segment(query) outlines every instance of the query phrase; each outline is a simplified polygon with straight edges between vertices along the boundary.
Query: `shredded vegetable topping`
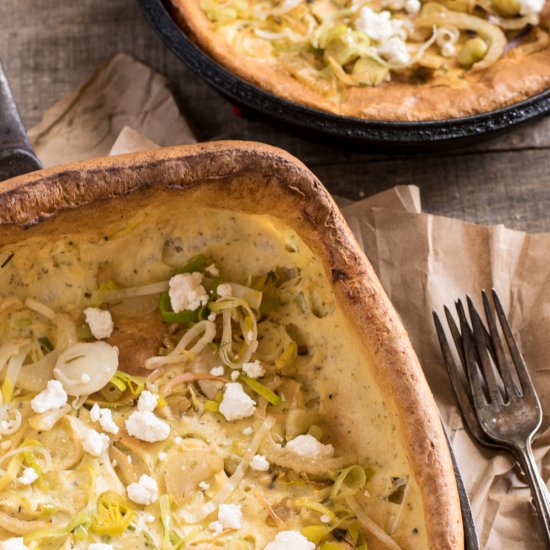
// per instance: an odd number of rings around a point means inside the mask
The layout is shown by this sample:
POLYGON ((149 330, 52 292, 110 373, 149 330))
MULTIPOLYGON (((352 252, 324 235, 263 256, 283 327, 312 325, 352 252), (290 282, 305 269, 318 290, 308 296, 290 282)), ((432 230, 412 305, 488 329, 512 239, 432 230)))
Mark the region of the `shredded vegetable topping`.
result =
POLYGON ((447 76, 454 81, 461 78, 465 72, 485 69, 504 56, 522 52, 531 53, 548 45, 550 36, 539 17, 544 5, 544 0, 446 0, 439 2, 416 0, 303 0, 291 2, 284 0, 199 0, 200 5, 216 31, 238 50, 251 57, 275 58, 295 79, 334 101, 339 101, 348 87, 378 86, 391 79, 417 82, 447 76))
MULTIPOLYGON (((384 503, 386 524, 379 526, 369 517, 363 501, 377 469, 367 463, 359 463, 355 452, 332 445, 324 423, 319 392, 310 373, 327 360, 294 323, 327 317, 334 307, 333 297, 293 266, 282 266, 273 272, 250 274, 246 280, 232 280, 215 266, 215 259, 200 253, 172 270, 169 278, 126 287, 115 281, 101 283, 74 309, 46 305, 33 298, 0 297, 0 541, 21 537, 27 549, 62 548, 100 543, 116 548, 156 548, 164 550, 195 548, 263 549, 287 539, 325 550, 345 548, 366 550, 366 538, 373 533, 390 548, 398 547, 391 534, 401 525, 401 509, 408 503, 407 477, 379 476, 376 498, 384 503), (86 324, 85 309, 91 305, 113 316, 112 334, 97 341, 90 330, 76 329, 86 324)), ((318 43, 330 45, 329 32, 304 14, 304 27, 271 26, 267 3, 256 3, 254 15, 267 24, 254 28, 258 36, 295 41, 307 30, 318 43)), ((301 1, 287 1, 276 5, 276 17, 291 21, 303 7, 301 1)), ((296 252, 300 243, 289 233, 287 247, 296 252)), ((357 6, 338 19, 344 23, 357 12, 357 6)), ((227 2, 220 18, 233 3, 227 2)))

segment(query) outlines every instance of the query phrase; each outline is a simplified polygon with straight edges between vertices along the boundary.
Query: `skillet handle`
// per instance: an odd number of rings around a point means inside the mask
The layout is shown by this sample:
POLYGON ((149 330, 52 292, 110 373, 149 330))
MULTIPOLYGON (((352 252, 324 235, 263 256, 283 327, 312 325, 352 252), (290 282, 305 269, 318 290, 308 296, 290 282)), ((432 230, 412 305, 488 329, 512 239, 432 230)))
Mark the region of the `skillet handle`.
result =
POLYGON ((3 68, 0 61, 0 182, 25 173, 41 169, 42 165, 34 153, 21 120, 3 68))

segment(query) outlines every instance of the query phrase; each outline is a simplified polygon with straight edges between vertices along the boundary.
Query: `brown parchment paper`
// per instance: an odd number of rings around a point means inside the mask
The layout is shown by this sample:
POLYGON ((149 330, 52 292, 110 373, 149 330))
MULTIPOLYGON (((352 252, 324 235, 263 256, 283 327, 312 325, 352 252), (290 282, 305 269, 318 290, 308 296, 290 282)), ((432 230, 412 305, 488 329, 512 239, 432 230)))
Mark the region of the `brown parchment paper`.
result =
MULTIPOLYGON (((373 265, 386 291, 403 319, 445 422, 470 499, 482 550, 543 550, 537 521, 524 478, 510 456, 479 447, 464 428, 443 366, 431 317, 433 308, 441 313, 443 303, 451 306, 456 298, 469 294, 479 303, 479 288, 496 288, 507 311, 542 401, 545 415, 542 428, 533 445, 545 480, 550 480, 550 301, 550 234, 527 234, 499 226, 487 227, 422 213, 419 188, 412 186, 400 186, 358 202, 338 201, 347 220, 373 265)), ((87 82, 57 103, 30 134, 41 159, 49 165, 111 153, 117 154, 194 141, 188 125, 180 114, 163 78, 128 56, 119 55, 97 70, 87 82)))

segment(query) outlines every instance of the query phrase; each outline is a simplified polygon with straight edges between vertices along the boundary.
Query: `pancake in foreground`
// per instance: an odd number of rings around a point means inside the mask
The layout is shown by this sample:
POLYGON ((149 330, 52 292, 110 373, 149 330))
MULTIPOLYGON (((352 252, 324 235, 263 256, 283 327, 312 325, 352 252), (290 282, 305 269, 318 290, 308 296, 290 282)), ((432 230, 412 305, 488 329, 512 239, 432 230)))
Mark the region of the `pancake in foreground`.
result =
POLYGON ((164 150, 85 163, 36 173, 11 181, 2 195, 1 282, 3 294, 0 306, 3 404, 0 521, 2 539, 21 537, 28 548, 59 548, 66 545, 99 542, 118 548, 290 548, 290 541, 298 548, 463 548, 462 527, 452 467, 433 400, 399 321, 328 194, 306 168, 284 152, 255 144, 224 143, 164 150), (51 218, 22 230, 46 215, 51 218))

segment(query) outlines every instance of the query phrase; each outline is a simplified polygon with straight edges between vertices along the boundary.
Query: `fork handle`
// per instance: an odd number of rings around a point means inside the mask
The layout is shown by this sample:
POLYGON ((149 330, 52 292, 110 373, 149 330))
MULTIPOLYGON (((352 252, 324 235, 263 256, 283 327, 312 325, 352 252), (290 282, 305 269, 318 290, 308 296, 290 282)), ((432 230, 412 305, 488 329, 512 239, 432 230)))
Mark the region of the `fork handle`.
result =
POLYGON ((547 548, 550 548, 550 493, 538 469, 531 447, 531 439, 529 438, 524 445, 518 445, 516 448, 516 456, 524 472, 528 479, 532 494, 534 503, 547 548))

